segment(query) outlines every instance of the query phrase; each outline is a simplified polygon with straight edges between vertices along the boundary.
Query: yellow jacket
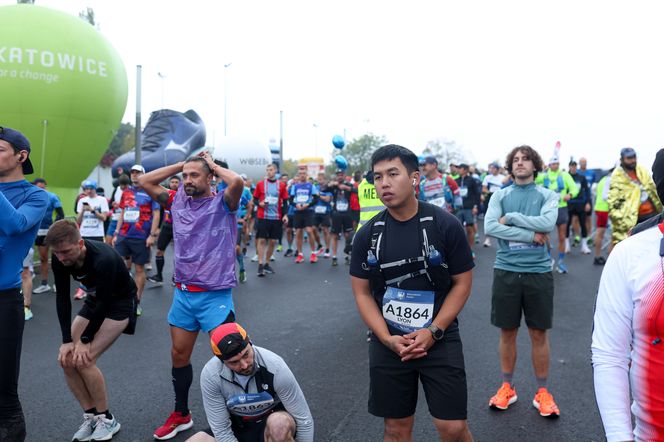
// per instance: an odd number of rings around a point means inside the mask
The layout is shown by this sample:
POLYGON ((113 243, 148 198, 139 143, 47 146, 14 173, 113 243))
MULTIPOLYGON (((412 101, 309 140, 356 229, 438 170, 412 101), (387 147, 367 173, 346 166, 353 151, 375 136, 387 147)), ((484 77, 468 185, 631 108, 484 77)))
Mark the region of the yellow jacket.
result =
POLYGON ((641 185, 633 182, 622 167, 616 167, 611 176, 608 201, 612 232, 612 239, 614 243, 621 241, 627 237, 630 229, 636 225, 638 217, 638 213, 641 202, 641 198, 642 190, 646 192, 648 197, 653 204, 657 213, 662 212, 662 204, 657 195, 656 187, 647 169, 637 164, 636 173, 641 185))

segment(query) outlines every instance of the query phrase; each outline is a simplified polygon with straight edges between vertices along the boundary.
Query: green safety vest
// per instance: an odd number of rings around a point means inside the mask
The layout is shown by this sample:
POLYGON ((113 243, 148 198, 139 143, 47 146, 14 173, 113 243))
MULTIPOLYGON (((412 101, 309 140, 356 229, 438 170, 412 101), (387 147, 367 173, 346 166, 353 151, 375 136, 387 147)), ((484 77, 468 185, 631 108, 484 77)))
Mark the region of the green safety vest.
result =
POLYGON ((609 175, 605 175, 599 182, 596 189, 596 196, 594 210, 596 211, 609 212, 609 206, 608 202, 603 199, 604 188, 609 175))
POLYGON ((358 198, 360 209, 359 221, 357 229, 358 230, 367 222, 385 208, 384 204, 382 202, 378 197, 374 185, 368 182, 365 177, 360 183, 358 187, 358 198))

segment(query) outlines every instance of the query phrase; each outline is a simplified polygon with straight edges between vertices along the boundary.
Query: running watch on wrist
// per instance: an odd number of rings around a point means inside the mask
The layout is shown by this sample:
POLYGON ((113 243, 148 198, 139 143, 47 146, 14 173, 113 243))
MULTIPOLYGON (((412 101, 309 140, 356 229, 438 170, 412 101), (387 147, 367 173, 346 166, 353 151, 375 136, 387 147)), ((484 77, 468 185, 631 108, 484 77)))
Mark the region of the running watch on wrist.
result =
POLYGON ((443 339, 444 333, 445 330, 439 328, 433 324, 432 324, 427 327, 427 328, 432 334, 434 340, 439 341, 443 339))

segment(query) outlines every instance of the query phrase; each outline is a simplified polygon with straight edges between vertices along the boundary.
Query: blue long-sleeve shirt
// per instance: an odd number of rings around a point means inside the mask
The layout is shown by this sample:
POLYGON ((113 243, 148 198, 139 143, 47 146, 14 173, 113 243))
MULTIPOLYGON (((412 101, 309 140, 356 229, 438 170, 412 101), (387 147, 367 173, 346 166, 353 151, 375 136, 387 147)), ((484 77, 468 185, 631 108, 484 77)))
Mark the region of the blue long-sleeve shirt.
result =
POLYGON ((5 290, 20 287, 21 279, 22 263, 36 237, 39 226, 45 214, 49 202, 48 193, 24 180, 6 183, 0 183, 0 290, 5 290))
POLYGON ((546 247, 533 243, 535 232, 548 233, 554 230, 558 212, 559 194, 532 183, 525 185, 513 185, 495 192, 490 199, 489 206, 485 215, 485 233, 498 239, 498 247, 494 268, 515 272, 528 273, 543 273, 551 271, 551 264, 549 255, 546 247), (498 222, 505 215, 505 225, 498 222))

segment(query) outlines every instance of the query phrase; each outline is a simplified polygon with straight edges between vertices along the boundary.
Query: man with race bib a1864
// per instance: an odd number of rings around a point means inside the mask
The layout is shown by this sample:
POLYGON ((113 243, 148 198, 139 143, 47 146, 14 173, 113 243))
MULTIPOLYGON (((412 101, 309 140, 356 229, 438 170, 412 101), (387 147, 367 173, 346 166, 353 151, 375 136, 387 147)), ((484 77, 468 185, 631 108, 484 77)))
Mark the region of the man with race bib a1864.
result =
POLYGON ((440 207, 416 199, 414 190, 420 183, 417 156, 406 148, 396 145, 388 145, 377 149, 371 157, 376 190, 386 208, 363 226, 354 237, 350 272, 353 291, 360 315, 373 333, 369 349, 370 381, 369 413, 385 419, 384 440, 411 440, 418 393, 418 379, 422 384, 436 428, 442 440, 472 441, 467 422, 467 392, 464 359, 457 318, 471 292, 473 260, 462 226, 455 217, 440 207))

